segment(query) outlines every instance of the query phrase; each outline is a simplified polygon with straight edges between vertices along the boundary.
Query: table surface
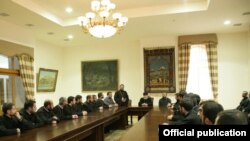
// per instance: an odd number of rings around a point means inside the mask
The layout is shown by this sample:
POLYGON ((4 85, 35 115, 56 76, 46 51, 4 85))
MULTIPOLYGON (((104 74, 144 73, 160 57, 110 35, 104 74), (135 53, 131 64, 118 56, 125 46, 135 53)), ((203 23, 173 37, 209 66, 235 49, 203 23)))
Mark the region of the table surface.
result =
POLYGON ((166 122, 167 122, 167 117, 169 113, 170 112, 166 109, 168 108, 162 108, 154 107, 153 109, 148 112, 145 116, 141 118, 141 120, 132 127, 121 137, 120 141, 131 141, 135 140, 142 141, 158 141, 158 128, 159 124, 166 122))
POLYGON ((10 136, 0 137, 0 140, 7 141, 32 141, 39 141, 52 140, 55 138, 59 138, 57 137, 64 138, 59 136, 64 136, 65 134, 69 134, 77 131, 78 130, 83 130, 86 128, 92 128, 99 125, 100 124, 102 124, 107 120, 113 116, 118 113, 127 111, 127 107, 113 107, 115 108, 105 109, 103 111, 99 111, 99 110, 92 113, 90 113, 86 116, 79 117, 78 119, 60 121, 59 123, 55 124, 51 124, 44 126, 43 127, 25 131, 19 135, 14 135, 10 136))
POLYGON ((50 124, 43 127, 25 131, 18 135, 14 135, 10 136, 0 137, 0 140, 7 141, 30 141, 28 140, 37 141, 41 141, 57 139, 64 139, 64 137, 70 134, 74 134, 78 132, 96 127, 99 125, 109 121, 118 114, 122 113, 126 113, 130 111, 149 111, 139 122, 132 127, 121 137, 120 141, 128 141, 132 140, 145 141, 158 141, 158 125, 164 122, 167 122, 167 118, 168 112, 166 108, 161 108, 155 107, 151 109, 147 108, 139 107, 114 107, 109 109, 105 109, 102 111, 98 111, 91 113, 86 116, 79 117, 79 119, 69 120, 62 121, 56 124, 50 124))

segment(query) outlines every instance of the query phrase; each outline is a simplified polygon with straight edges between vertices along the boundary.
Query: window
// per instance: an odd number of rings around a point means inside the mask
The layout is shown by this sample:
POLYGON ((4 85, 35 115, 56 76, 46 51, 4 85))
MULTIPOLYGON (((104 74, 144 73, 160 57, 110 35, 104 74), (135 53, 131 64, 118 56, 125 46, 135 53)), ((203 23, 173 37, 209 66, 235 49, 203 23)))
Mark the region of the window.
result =
POLYGON ((1 55, 0 56, 0 68, 3 68, 8 69, 9 67, 9 58, 5 56, 1 55))
POLYGON ((187 88, 187 92, 190 92, 195 93, 200 95, 201 99, 212 99, 213 97, 212 92, 212 88, 209 74, 208 59, 205 45, 200 44, 198 45, 193 45, 191 46, 190 57, 189 69, 188 73, 187 88))
MULTIPOLYGON (((10 58, 6 56, 0 54, 0 105, 1 105, 5 102, 11 102, 15 104, 17 108, 22 108, 25 101, 25 97, 23 85, 22 81, 19 75, 19 70, 18 72, 19 67, 17 58, 10 58)), ((0 113, 1 115, 2 110, 0 110, 1 111, 0 113)))

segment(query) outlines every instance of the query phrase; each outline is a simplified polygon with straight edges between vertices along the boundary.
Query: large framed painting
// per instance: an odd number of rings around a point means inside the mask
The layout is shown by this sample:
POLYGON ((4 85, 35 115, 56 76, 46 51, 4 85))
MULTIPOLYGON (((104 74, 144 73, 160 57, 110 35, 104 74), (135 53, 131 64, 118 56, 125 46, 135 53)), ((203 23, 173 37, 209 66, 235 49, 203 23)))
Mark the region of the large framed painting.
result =
POLYGON ((85 61, 81 62, 82 80, 82 91, 113 91, 118 89, 118 61, 116 60, 105 60, 103 61, 85 61))
POLYGON ((39 71, 37 79, 37 92, 54 92, 56 88, 57 78, 58 74, 58 70, 54 70, 50 69, 40 68, 39 71))
POLYGON ((170 47, 172 48, 152 49, 144 49, 144 77, 145 83, 144 81, 145 86, 145 90, 151 93, 162 93, 160 92, 174 93, 176 92, 176 88, 175 69, 175 51, 174 47, 170 47))

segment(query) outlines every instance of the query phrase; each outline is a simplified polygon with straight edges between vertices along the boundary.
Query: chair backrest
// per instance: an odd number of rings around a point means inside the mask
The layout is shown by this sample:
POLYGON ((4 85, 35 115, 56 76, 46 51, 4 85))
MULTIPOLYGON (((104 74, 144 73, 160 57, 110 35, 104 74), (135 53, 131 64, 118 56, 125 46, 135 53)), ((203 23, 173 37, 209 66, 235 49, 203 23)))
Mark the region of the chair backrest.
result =
POLYGON ((131 107, 132 103, 132 101, 133 100, 129 99, 128 104, 129 107, 131 107))

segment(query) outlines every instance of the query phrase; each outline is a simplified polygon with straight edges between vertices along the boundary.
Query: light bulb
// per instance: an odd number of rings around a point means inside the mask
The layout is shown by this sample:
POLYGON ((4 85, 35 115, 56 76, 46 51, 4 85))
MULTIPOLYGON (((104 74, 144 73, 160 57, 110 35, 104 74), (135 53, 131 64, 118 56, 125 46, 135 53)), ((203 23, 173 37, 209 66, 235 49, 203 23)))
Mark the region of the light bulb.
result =
POLYGON ((78 21, 81 22, 84 20, 84 16, 80 16, 79 18, 78 16, 78 21))
POLYGON ((91 9, 94 11, 98 11, 100 8, 100 1, 95 0, 91 2, 91 9))
POLYGON ((101 3, 103 5, 109 5, 110 4, 110 0, 102 0, 101 3))
POLYGON ((122 14, 121 16, 121 13, 115 13, 111 16, 114 17, 112 18, 116 20, 121 18, 122 14))
POLYGON ((104 18, 105 16, 105 18, 109 16, 109 12, 107 11, 102 11, 102 13, 101 11, 99 15, 104 18))
POLYGON ((69 39, 73 39, 74 38, 73 35, 70 34, 66 37, 69 39))
POLYGON ((116 8, 116 5, 114 3, 110 3, 108 6, 108 8, 112 10, 116 8))
POLYGON ((124 25, 123 22, 118 22, 118 27, 122 27, 124 25))
POLYGON ((126 17, 122 17, 120 20, 121 22, 126 23, 128 22, 128 18, 126 17))
POLYGON ((95 17, 95 13, 91 12, 87 12, 89 13, 86 13, 86 17, 89 19, 93 19, 95 17))
POLYGON ((231 23, 231 21, 230 20, 226 20, 225 22, 224 20, 224 25, 230 25, 231 23))
POLYGON ((81 15, 78 19, 80 25, 85 25, 83 26, 87 25, 88 22, 86 17, 82 16, 81 15))
POLYGON ((73 11, 74 10, 70 7, 68 7, 64 10, 68 13, 72 13, 73 11))

